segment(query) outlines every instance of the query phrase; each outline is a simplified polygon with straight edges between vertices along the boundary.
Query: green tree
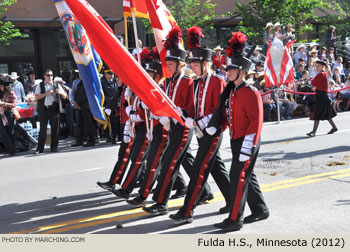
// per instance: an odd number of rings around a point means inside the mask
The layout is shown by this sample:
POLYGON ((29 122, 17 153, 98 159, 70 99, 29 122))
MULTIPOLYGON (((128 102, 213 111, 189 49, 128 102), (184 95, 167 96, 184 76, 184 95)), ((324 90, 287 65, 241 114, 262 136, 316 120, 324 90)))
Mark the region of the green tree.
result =
POLYGON ((337 15, 331 15, 321 18, 321 23, 324 24, 321 28, 322 33, 327 31, 330 24, 332 24, 337 27, 336 28, 336 34, 338 38, 338 41, 344 41, 349 39, 350 37, 350 0, 338 0, 339 12, 338 10, 337 15))
MULTIPOLYGON (((213 18, 219 16, 215 12, 216 4, 213 3, 212 0, 163 0, 164 4, 166 5, 180 27, 183 31, 183 38, 185 42, 187 40, 186 29, 196 25, 202 28, 204 35, 209 30, 213 28, 211 21, 213 18)), ((147 28, 147 33, 153 33, 150 25, 149 20, 144 20, 144 23, 147 28)))
MULTIPOLYGON (((9 45, 11 40, 14 38, 19 37, 23 37, 21 38, 27 37, 27 35, 20 32, 20 30, 13 25, 12 22, 8 21, 5 22, 0 19, 0 44, 5 45, 9 45)), ((0 15, 1 17, 2 13, 7 11, 7 8, 17 2, 17 0, 0 0, 0 15)))
POLYGON ((256 43, 262 43, 262 36, 265 24, 268 22, 279 22, 282 24, 292 24, 296 30, 296 37, 298 40, 303 33, 311 32, 314 28, 311 21, 316 22, 320 19, 316 13, 316 10, 323 15, 327 15, 327 11, 332 10, 339 10, 339 7, 335 1, 334 2, 326 0, 278 0, 280 1, 272 0, 253 0, 246 4, 236 3, 237 9, 237 14, 243 18, 239 25, 238 29, 240 29, 248 35, 249 39, 256 43))

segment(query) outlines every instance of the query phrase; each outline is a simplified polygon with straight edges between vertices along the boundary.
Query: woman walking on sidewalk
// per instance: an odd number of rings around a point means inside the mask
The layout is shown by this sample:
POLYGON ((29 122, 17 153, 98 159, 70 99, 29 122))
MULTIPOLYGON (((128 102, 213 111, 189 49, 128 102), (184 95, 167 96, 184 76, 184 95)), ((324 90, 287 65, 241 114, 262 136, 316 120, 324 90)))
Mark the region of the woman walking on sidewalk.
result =
POLYGON ((314 79, 312 80, 311 85, 316 87, 316 107, 310 117, 310 120, 314 120, 314 124, 312 132, 307 133, 308 136, 313 137, 315 136, 320 120, 327 120, 331 124, 332 128, 327 134, 332 134, 338 130, 332 118, 337 115, 331 104, 331 102, 328 96, 328 77, 325 71, 326 63, 322 60, 316 60, 316 69, 318 73, 314 79))

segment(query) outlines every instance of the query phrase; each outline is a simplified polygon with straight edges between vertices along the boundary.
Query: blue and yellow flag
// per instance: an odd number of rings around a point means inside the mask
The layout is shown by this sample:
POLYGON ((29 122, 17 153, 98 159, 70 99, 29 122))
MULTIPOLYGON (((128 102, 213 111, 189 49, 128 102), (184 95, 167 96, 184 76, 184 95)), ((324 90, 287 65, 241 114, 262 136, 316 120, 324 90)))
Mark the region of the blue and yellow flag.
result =
POLYGON ((99 76, 99 72, 102 66, 102 62, 100 57, 91 44, 86 32, 69 8, 64 0, 53 0, 54 2, 64 29, 66 34, 67 39, 81 78, 83 82, 84 86, 91 110, 95 120, 107 127, 108 122, 107 121, 103 110, 104 96, 102 87, 99 76))

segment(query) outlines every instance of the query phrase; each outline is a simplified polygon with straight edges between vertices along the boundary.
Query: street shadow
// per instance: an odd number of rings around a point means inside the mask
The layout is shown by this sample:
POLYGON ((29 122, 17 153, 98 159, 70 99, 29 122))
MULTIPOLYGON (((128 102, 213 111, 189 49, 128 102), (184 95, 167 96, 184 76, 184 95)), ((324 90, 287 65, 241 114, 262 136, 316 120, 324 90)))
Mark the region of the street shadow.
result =
POLYGON ((350 146, 335 146, 337 147, 326 148, 321 150, 317 150, 308 152, 301 153, 291 152, 278 151, 266 153, 259 153, 258 157, 262 158, 263 157, 273 157, 273 161, 280 160, 298 160, 298 159, 314 157, 322 155, 331 155, 335 153, 344 152, 349 152, 350 150, 350 146), (277 158, 276 157, 277 154, 278 156, 282 155, 281 157, 277 158))
POLYGON ((284 142, 295 141, 302 140, 310 138, 311 137, 305 136, 299 136, 297 137, 293 137, 281 139, 274 140, 268 141, 261 141, 261 144, 262 146, 267 144, 280 143, 284 142))
POLYGON ((350 205, 350 200, 337 200, 335 206, 337 206, 350 205))
MULTIPOLYGON (((115 227, 102 230, 94 233, 95 234, 142 234, 151 233, 174 234, 193 234, 206 232, 215 229, 212 225, 196 227, 181 230, 169 231, 165 231, 167 230, 175 228, 182 226, 184 227, 191 224, 182 223, 178 223, 173 220, 169 219, 157 221, 157 216, 153 216, 148 214, 148 215, 131 219, 124 220, 114 224, 116 224, 123 228, 115 228, 115 227), (139 224, 132 224, 133 222, 143 220, 145 219, 154 219, 153 223, 139 224)), ((205 219, 219 214, 216 212, 211 212, 203 214, 194 216, 194 222, 199 222, 205 219)), ((173 207, 169 209, 169 214, 173 214, 171 213, 181 207, 173 207)), ((98 228, 103 229, 103 226, 98 226, 98 228)), ((106 227, 111 226, 111 224, 105 225, 106 227)), ((96 227, 93 228, 96 229, 96 227)))
POLYGON ((17 203, 0 206, 0 233, 11 233, 26 230, 30 230, 37 227, 80 219, 89 218, 92 216, 107 214, 128 210, 130 210, 130 206, 128 204, 118 205, 116 204, 125 200, 118 198, 115 195, 109 192, 97 192, 99 193, 94 193, 70 196, 58 198, 54 197, 53 198, 39 201, 20 204, 17 203))

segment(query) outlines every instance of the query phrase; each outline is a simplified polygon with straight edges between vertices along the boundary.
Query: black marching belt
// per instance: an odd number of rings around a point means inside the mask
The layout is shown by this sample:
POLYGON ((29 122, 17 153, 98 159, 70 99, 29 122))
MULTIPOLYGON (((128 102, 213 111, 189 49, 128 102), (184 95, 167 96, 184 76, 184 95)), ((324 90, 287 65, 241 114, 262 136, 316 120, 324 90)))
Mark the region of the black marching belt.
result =
POLYGON ((220 129, 221 127, 222 116, 225 103, 225 102, 229 97, 231 91, 234 87, 234 82, 230 81, 226 86, 223 92, 221 93, 218 106, 215 110, 211 119, 209 122, 207 127, 215 127, 216 129, 220 129))

